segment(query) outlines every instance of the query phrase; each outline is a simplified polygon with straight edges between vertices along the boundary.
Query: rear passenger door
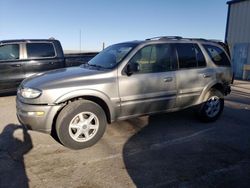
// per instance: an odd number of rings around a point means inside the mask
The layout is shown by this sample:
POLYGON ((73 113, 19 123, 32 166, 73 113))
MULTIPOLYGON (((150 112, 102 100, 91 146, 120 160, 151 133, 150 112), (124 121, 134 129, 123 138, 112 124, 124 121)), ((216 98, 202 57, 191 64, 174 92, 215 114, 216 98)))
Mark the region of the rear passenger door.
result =
POLYGON ((22 52, 22 44, 16 43, 9 43, 11 44, 6 44, 0 45, 0 91, 5 92, 16 89, 20 83, 25 77, 23 66, 24 66, 24 62, 22 58, 23 53, 22 52))
POLYGON ((121 117, 126 117, 148 113, 163 111, 174 107, 176 98, 176 80, 175 76, 176 62, 176 58, 173 53, 173 49, 171 44, 155 44, 153 45, 148 45, 138 50, 136 54, 132 57, 128 63, 125 68, 134 64, 139 66, 139 71, 132 74, 133 75, 128 75, 123 72, 118 78, 119 80, 119 91, 121 103, 121 117))
POLYGON ((26 44, 26 54, 27 62, 25 65, 25 69, 26 77, 28 77, 34 74, 64 67, 64 63, 62 58, 60 58, 57 56, 55 47, 53 43, 51 42, 31 42, 26 44))
POLYGON ((206 67, 206 63, 205 58, 200 48, 197 44, 189 43, 179 43, 175 45, 176 51, 178 55, 178 66, 179 64, 178 70, 176 73, 177 86, 178 90, 177 101, 177 106, 182 108, 187 107, 194 104, 200 95, 205 86, 212 80, 213 70, 206 67))

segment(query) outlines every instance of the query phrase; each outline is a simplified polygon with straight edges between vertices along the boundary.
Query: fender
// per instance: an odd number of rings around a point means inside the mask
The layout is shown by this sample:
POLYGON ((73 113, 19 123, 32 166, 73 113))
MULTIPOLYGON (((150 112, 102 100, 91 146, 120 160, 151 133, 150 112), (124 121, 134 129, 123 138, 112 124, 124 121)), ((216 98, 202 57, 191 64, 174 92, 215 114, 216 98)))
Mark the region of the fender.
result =
POLYGON ((77 90, 71 91, 63 95, 56 99, 54 103, 57 104, 59 104, 67 101, 74 98, 83 97, 84 99, 84 96, 93 97, 99 98, 100 99, 104 101, 108 107, 110 114, 111 121, 113 121, 114 120, 116 116, 115 109, 116 107, 120 107, 121 106, 115 104, 119 104, 119 98, 115 99, 111 99, 104 93, 97 90, 89 89, 80 89, 82 90, 77 90))
POLYGON ((204 102, 205 96, 206 94, 214 85, 219 84, 223 85, 222 82, 219 82, 215 80, 211 81, 208 85, 206 85, 202 91, 200 96, 197 101, 197 104, 202 104, 200 103, 204 102))

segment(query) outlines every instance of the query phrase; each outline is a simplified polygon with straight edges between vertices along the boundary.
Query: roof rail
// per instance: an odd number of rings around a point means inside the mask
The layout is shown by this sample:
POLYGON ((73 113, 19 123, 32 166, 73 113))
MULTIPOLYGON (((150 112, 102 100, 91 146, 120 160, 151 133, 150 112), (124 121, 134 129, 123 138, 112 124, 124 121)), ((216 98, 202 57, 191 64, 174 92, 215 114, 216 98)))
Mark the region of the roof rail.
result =
POLYGON ((159 37, 155 37, 146 39, 147 40, 181 40, 181 39, 185 40, 189 40, 194 41, 194 40, 208 42, 213 42, 217 43, 222 42, 224 41, 214 39, 210 39, 198 38, 187 38, 179 36, 157 36, 159 37))
POLYGON ((218 42, 216 43, 221 42, 223 41, 215 39, 211 39, 197 38, 184 38, 182 39, 195 40, 203 41, 212 42, 218 42))
POLYGON ((159 37, 155 37, 146 39, 147 40, 163 40, 170 39, 179 40, 183 38, 180 36, 157 36, 159 37))

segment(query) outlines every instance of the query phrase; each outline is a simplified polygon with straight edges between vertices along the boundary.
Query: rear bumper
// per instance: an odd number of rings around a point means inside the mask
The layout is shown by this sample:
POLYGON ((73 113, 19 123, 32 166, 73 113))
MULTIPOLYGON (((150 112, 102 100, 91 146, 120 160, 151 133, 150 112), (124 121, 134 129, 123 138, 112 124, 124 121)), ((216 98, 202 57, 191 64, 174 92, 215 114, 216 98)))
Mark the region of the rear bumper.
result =
POLYGON ((224 85, 224 94, 227 95, 231 93, 231 86, 229 85, 224 85))
POLYGON ((21 102, 17 99, 16 102, 16 110, 18 119, 22 125, 26 126, 28 129, 35 130, 41 132, 50 133, 52 128, 54 118, 59 110, 62 106, 60 105, 35 105, 25 104, 21 102))

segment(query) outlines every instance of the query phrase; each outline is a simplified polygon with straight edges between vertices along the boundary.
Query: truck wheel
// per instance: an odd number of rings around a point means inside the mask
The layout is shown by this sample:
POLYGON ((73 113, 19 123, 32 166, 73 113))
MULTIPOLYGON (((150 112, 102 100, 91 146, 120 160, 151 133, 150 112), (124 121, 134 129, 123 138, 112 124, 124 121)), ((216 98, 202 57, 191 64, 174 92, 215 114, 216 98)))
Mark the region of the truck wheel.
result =
POLYGON ((220 91, 212 89, 207 93, 205 102, 203 102, 200 106, 198 113, 198 114, 202 121, 211 122, 217 120, 220 116, 224 108, 224 99, 223 95, 220 91))
POLYGON ((57 119, 56 124, 56 130, 58 137, 62 144, 69 148, 74 149, 81 149, 89 147, 95 144, 103 135, 105 131, 107 122, 105 113, 101 107, 97 104, 91 101, 85 100, 79 100, 70 103, 61 111, 57 119))

